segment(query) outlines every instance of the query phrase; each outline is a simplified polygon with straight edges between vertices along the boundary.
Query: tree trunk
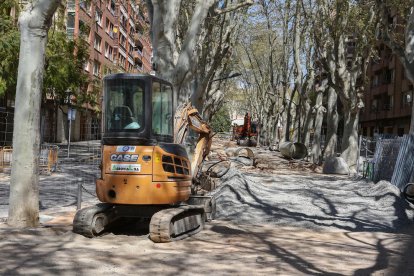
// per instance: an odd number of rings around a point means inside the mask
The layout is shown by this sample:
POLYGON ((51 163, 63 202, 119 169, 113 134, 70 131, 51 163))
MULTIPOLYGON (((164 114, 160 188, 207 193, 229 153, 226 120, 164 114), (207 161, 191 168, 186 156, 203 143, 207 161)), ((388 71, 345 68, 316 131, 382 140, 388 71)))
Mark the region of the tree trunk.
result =
POLYGON ((309 146, 310 138, 310 130, 312 126, 313 121, 312 118, 312 112, 311 107, 308 101, 306 100, 304 101, 303 102, 304 115, 303 124, 303 128, 301 138, 301 142, 307 147, 309 146))
POLYGON ((337 110, 337 95, 334 89, 330 87, 328 92, 327 113, 327 133, 324 152, 324 157, 325 159, 329 157, 335 156, 336 152, 337 142, 337 136, 338 122, 339 120, 337 110))
POLYGON ((286 111, 286 124, 285 122, 286 128, 284 129, 285 133, 285 141, 290 141, 291 136, 290 138, 292 116, 291 112, 292 108, 293 100, 295 92, 296 91, 293 91, 290 96, 286 111))
POLYGON ((315 114, 316 112, 315 118, 314 137, 314 141, 312 146, 311 159, 314 164, 318 164, 320 163, 320 159, 319 158, 321 155, 321 133, 322 125, 324 114, 326 111, 324 107, 322 106, 323 98, 323 93, 322 91, 318 93, 315 106, 315 114))
POLYGON ((287 110, 285 110, 281 115, 279 118, 281 118, 281 129, 279 139, 279 143, 287 141, 289 141, 289 133, 287 123, 287 110))
POLYGON ((346 108, 344 105, 344 132, 342 142, 342 152, 341 157, 345 160, 349 167, 352 172, 356 169, 357 156, 358 152, 358 130, 359 112, 359 108, 355 113, 351 110, 346 110, 346 108))
POLYGON ((51 19, 58 6, 61 1, 39 0, 28 6, 26 10, 20 15, 19 20, 21 39, 19 59, 18 77, 16 91, 14 126, 13 141, 13 154, 10 187, 9 209, 8 224, 15 227, 34 227, 38 225, 39 217, 39 194, 38 185, 39 181, 38 168, 38 159, 40 148, 40 112, 44 67, 45 53, 47 38, 47 33, 51 23, 51 19))

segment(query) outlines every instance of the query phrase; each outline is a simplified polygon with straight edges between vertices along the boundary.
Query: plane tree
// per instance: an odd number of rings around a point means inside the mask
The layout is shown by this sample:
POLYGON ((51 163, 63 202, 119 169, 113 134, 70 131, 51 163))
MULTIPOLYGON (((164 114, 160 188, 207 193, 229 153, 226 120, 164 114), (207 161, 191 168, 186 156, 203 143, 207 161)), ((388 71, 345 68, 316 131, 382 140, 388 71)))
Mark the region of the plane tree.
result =
MULTIPOLYGON (((238 19, 236 13, 245 11, 247 6, 253 4, 252 0, 239 1, 197 0, 188 1, 176 0, 146 0, 151 26, 151 32, 155 69, 158 75, 170 81, 173 85, 175 99, 176 103, 191 100, 199 110, 203 109, 207 93, 212 87, 211 81, 215 79, 231 53, 232 44, 237 33, 237 25, 238 19)), ((207 114, 213 110, 206 110, 207 114)))
POLYGON ((378 21, 372 1, 361 1, 355 2, 347 0, 320 0, 316 1, 311 1, 312 10, 313 34, 316 47, 317 57, 325 73, 324 76, 329 81, 328 85, 333 88, 341 101, 344 125, 341 149, 341 156, 353 170, 356 166, 358 147, 358 132, 359 114, 364 105, 362 100, 366 82, 365 77, 368 65, 374 53, 374 48, 376 41, 375 35, 378 21))
POLYGON ((60 4, 60 0, 35 0, 29 3, 20 15, 18 21, 20 32, 20 46, 16 93, 14 122, 18 127, 14 127, 13 142, 14 147, 12 161, 13 165, 11 172, 9 206, 8 224, 15 227, 32 227, 38 225, 39 219, 39 174, 38 157, 40 145, 40 110, 42 95, 45 55, 48 31, 51 25, 53 15, 60 4))

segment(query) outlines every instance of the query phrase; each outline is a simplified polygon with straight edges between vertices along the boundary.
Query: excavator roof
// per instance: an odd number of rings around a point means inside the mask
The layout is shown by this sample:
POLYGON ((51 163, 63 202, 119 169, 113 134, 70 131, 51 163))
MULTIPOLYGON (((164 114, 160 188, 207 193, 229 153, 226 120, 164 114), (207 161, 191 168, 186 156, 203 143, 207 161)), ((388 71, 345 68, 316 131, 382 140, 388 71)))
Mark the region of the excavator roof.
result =
POLYGON ((117 73, 115 74, 110 74, 105 76, 104 79, 104 80, 111 79, 136 79, 149 80, 147 79, 155 80, 159 82, 167 83, 167 84, 171 85, 169 82, 164 79, 158 77, 153 75, 147 74, 141 74, 123 73, 117 73))

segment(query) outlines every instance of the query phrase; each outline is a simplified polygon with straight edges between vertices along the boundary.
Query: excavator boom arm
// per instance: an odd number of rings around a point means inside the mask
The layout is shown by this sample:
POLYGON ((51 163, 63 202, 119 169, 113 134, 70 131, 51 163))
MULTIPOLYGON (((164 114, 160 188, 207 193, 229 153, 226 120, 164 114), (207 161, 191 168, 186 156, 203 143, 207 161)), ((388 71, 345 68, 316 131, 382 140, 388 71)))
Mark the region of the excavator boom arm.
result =
POLYGON ((193 179, 197 174, 203 161, 208 154, 211 147, 213 133, 210 127, 201 117, 197 109, 192 106, 191 103, 186 103, 179 106, 176 111, 174 121, 174 143, 183 144, 188 133, 189 129, 191 129, 199 134, 195 150, 193 157, 191 161, 191 168, 193 179))

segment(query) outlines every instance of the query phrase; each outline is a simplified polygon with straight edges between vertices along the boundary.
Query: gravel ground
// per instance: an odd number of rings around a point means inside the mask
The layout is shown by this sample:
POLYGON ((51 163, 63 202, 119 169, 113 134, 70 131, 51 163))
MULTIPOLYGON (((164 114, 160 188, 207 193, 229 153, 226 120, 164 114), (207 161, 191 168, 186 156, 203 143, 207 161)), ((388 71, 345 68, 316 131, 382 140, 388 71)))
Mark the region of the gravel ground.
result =
MULTIPOLYGON (((314 173, 316 169, 304 162, 296 163, 282 159, 276 153, 263 150, 261 154, 262 168, 246 167, 231 168, 221 180, 221 185, 212 193, 217 201, 217 220, 207 224, 205 230, 185 240, 166 244, 153 244, 144 233, 111 233, 95 239, 89 239, 71 232, 76 199, 77 178, 81 178, 86 189, 94 191, 94 179, 99 171, 94 163, 89 161, 90 154, 80 152, 71 162, 63 163, 60 171, 50 176, 42 176, 40 188, 41 217, 51 217, 40 228, 24 230, 11 228, 0 221, 0 269, 0 275, 130 275, 204 275, 213 273, 221 275, 414 275, 413 257, 414 235, 412 207, 400 198, 398 189, 386 182, 375 184, 361 180, 356 181, 344 176, 330 176, 314 173)), ((0 213, 7 210, 8 186, 8 177, 0 174, 0 213)), ((97 200, 84 192, 85 206, 97 200)))
POLYGON ((242 173, 233 167, 222 179, 222 184, 213 193, 217 203, 217 218, 243 224, 270 224, 282 226, 291 226, 319 230, 371 232, 396 232, 406 226, 413 225, 414 213, 412 207, 401 198, 399 190, 387 182, 383 181, 376 184, 362 180, 356 181, 346 177, 315 174, 309 175, 267 175, 252 173, 242 173))

